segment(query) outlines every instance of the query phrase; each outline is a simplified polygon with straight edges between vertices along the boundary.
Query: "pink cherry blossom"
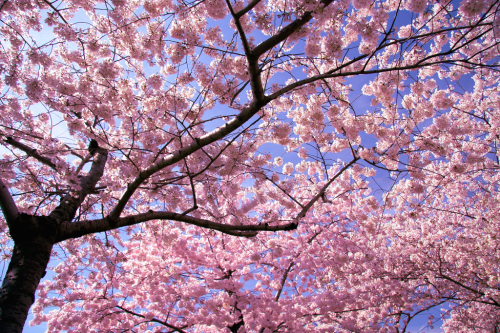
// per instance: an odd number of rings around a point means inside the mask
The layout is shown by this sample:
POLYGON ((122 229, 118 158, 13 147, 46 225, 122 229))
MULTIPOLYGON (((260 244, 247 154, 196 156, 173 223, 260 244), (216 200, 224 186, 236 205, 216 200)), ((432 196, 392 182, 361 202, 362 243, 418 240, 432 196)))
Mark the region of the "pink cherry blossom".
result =
POLYGON ((63 0, 59 2, 11 1, 0 4, 2 47, 0 55, 0 147, 0 254, 6 268, 0 295, 0 332, 21 332, 29 311, 34 315, 30 325, 47 325, 47 332, 408 332, 424 325, 448 332, 499 332, 500 295, 499 146, 500 125, 499 70, 499 3, 490 0, 457 2, 430 0, 387 1, 231 0, 181 1, 174 0, 102 1, 63 0))

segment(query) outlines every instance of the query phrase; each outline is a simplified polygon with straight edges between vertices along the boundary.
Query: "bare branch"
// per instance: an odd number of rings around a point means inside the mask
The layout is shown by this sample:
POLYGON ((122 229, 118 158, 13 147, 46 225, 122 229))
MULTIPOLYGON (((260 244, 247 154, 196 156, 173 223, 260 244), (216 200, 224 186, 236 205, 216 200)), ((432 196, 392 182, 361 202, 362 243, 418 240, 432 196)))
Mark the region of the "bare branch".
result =
POLYGON ((40 162, 50 167, 55 170, 56 170, 56 165, 49 158, 42 156, 38 153, 36 149, 31 148, 28 146, 16 140, 11 137, 8 137, 3 141, 23 151, 29 156, 33 157, 34 158, 40 162))

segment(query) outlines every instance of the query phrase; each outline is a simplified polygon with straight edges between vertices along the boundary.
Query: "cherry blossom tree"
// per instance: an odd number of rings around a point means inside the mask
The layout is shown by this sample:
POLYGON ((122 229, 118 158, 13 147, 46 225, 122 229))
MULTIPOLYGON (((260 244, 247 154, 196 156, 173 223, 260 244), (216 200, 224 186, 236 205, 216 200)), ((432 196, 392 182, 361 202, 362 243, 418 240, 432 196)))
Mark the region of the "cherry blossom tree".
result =
POLYGON ((499 2, 490 0, 435 1, 429 0, 176 0, 92 1, 5 0, 0 3, 1 140, 0 187, 2 260, 8 263, 0 293, 0 332, 21 332, 31 307, 34 326, 46 321, 49 332, 408 332, 416 317, 426 316, 429 327, 440 324, 446 332, 499 332, 500 326, 500 165, 498 148, 500 139, 499 2))

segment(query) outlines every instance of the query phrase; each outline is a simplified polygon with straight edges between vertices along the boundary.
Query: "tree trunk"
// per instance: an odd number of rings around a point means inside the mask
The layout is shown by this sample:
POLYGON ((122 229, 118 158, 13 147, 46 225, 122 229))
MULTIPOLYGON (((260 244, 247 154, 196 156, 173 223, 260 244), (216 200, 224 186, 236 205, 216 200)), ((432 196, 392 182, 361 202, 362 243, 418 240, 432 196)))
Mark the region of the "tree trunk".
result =
POLYGON ((22 332, 29 310, 34 301, 36 289, 41 279, 45 274, 45 270, 49 261, 53 243, 48 239, 40 235, 35 237, 28 237, 19 241, 15 242, 13 254, 0 290, 0 333, 18 333, 22 332))

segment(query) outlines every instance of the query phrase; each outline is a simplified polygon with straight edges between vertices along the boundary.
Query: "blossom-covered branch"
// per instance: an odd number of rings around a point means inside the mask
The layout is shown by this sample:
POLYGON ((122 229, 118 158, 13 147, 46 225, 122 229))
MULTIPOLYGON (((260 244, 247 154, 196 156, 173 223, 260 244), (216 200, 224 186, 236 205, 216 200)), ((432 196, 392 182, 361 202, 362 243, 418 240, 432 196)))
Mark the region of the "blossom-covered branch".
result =
POLYGON ((281 225, 271 225, 268 223, 264 223, 256 225, 228 225, 186 215, 170 212, 157 212, 151 211, 145 213, 124 217, 113 220, 109 217, 108 218, 70 223, 66 223, 62 225, 61 237, 57 241, 61 241, 66 239, 80 237, 88 234, 112 230, 116 228, 135 225, 143 222, 155 220, 177 221, 209 229, 211 229, 235 236, 250 237, 256 236, 258 231, 274 231, 293 230, 297 228, 296 223, 289 223, 281 225))
POLYGON ((4 141, 10 145, 19 149, 23 151, 29 156, 33 157, 34 158, 40 162, 50 167, 55 170, 56 170, 56 165, 52 162, 50 158, 45 157, 39 154, 36 149, 31 148, 28 146, 16 140, 11 137, 7 137, 4 141))

